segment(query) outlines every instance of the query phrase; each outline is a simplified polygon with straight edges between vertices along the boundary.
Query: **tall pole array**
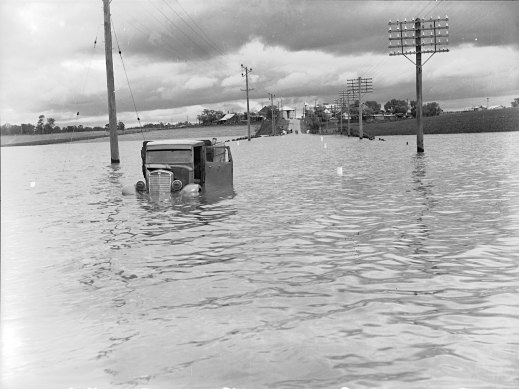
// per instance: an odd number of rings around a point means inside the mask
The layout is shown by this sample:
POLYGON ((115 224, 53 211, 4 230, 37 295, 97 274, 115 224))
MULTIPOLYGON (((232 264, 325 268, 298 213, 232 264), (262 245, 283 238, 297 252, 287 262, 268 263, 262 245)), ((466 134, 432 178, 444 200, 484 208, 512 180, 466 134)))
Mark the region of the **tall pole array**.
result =
POLYGON ((361 139, 363 138, 362 107, 362 95, 373 92, 372 78, 365 78, 359 77, 356 79, 351 79, 347 81, 347 87, 348 91, 350 91, 352 96, 357 96, 359 103, 359 138, 361 139))
POLYGON ((103 0, 104 22, 105 48, 106 69, 107 77, 108 108, 109 118, 110 143, 111 157, 111 163, 116 164, 120 163, 119 156, 117 127, 116 108, 115 95, 112 50, 112 38, 111 31, 110 0, 103 0))
POLYGON ((436 52, 446 52, 450 51, 446 47, 448 44, 448 16, 444 18, 439 18, 433 19, 432 17, 428 20, 420 18, 408 21, 405 18, 404 21, 389 22, 389 40, 390 56, 403 55, 416 66, 416 108, 417 130, 417 153, 424 153, 422 112, 423 108, 422 93, 422 67, 436 52), (428 59, 422 63, 422 54, 431 53, 428 59), (415 62, 406 55, 415 54, 415 62))
POLYGON ((241 63, 242 71, 242 76, 245 77, 246 81, 246 89, 247 109, 247 116, 248 136, 248 141, 252 140, 251 139, 250 128, 250 121, 249 100, 249 92, 248 79, 248 75, 251 71, 252 73, 252 68, 248 68, 242 64, 241 63))

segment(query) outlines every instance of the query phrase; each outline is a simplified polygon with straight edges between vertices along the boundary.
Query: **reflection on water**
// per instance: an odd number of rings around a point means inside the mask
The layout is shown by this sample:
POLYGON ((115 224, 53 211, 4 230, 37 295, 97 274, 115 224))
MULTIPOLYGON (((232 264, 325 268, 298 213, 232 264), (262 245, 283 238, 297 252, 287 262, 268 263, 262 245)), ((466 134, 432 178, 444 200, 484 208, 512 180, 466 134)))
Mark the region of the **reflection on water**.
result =
POLYGON ((235 165, 234 187, 223 193, 207 193, 191 198, 172 197, 159 202, 142 195, 122 196, 121 188, 140 179, 140 141, 120 142, 121 166, 97 164, 109 157, 107 143, 55 145, 2 150, 2 388, 74 387, 181 388, 418 388, 518 388, 519 319, 518 294, 519 211, 518 138, 517 133, 429 136, 425 155, 416 155, 406 143, 411 137, 388 137, 386 142, 367 142, 341 137, 325 137, 327 148, 316 135, 293 135, 231 144, 235 165), (465 147, 462 155, 456 146, 461 141, 465 147), (335 173, 340 165, 344 175, 335 173))

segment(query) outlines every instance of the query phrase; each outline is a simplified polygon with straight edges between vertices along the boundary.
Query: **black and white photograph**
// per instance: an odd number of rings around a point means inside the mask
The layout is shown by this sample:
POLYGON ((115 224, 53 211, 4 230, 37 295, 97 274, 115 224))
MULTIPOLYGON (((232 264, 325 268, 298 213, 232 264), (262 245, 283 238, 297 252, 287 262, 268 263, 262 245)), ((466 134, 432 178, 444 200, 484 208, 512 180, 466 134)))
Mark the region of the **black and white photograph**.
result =
POLYGON ((519 389, 519 1, 175 0, 0 0, 0 154, 1 160, 0 387, 4 389, 519 389))

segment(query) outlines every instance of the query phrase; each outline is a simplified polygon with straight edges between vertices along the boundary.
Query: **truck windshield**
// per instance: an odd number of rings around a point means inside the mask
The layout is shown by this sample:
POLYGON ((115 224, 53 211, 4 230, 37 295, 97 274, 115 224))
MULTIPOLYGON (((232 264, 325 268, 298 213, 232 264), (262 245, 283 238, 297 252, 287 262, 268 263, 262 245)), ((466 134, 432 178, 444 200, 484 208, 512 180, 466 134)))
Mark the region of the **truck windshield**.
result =
POLYGON ((174 164, 181 163, 183 164, 188 163, 192 163, 192 157, 191 150, 187 149, 178 149, 174 150, 168 149, 170 150, 148 150, 146 156, 146 163, 157 164, 174 164))

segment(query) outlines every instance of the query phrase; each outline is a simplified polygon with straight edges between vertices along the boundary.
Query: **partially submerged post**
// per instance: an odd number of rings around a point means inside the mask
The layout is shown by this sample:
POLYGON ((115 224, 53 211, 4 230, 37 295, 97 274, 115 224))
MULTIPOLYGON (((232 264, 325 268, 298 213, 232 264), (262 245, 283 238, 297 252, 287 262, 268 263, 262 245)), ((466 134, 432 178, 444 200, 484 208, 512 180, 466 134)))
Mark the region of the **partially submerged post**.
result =
POLYGON ((450 51, 444 46, 448 45, 448 16, 444 18, 433 19, 432 17, 428 20, 418 18, 408 21, 405 18, 404 21, 389 22, 389 40, 390 56, 399 55, 403 55, 416 66, 416 108, 417 130, 417 153, 424 153, 422 112, 423 107, 422 90, 422 67, 436 52, 446 52, 450 51), (431 53, 431 56, 422 64, 422 53, 431 53), (416 54, 415 61, 406 56, 410 54, 416 54), (442 27, 441 23, 442 21, 446 22, 442 27), (396 27, 395 31, 392 30, 392 26, 396 27))
POLYGON ((109 0, 103 0, 104 20, 105 50, 107 81, 108 105, 110 140, 111 162, 112 164, 116 164, 120 163, 118 146, 117 125, 116 112, 115 93, 113 68, 112 49, 112 42, 109 0))

